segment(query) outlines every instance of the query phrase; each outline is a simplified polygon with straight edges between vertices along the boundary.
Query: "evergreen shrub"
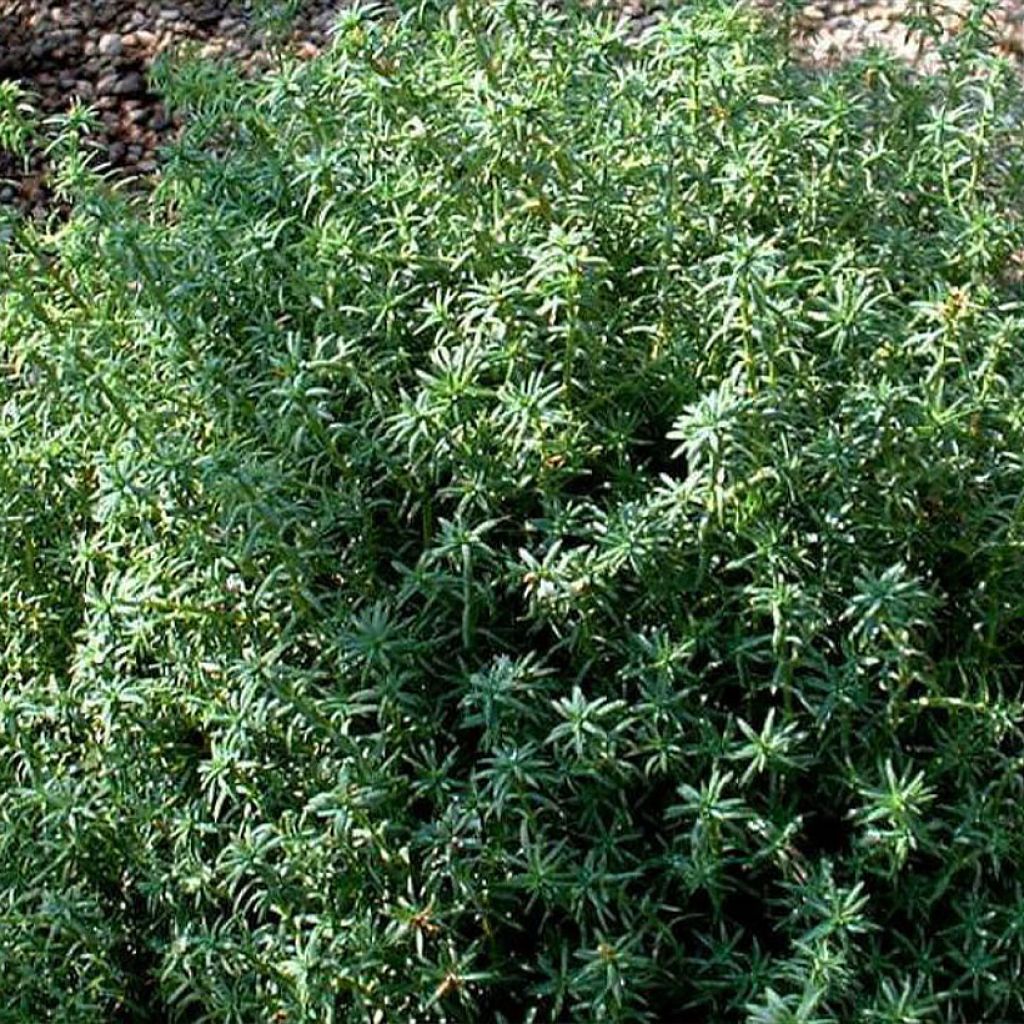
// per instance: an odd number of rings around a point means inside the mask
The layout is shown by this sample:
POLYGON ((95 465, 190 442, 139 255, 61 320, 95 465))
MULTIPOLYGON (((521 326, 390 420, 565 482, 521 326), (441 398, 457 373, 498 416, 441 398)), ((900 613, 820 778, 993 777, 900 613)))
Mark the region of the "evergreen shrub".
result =
MULTIPOLYGON (((8 224, 0 244, 0 1021, 363 1022, 898 1022, 1008 1020, 1024 1017, 1024 361, 1019 263, 1024 185, 1018 86, 1009 65, 985 50, 983 10, 941 52, 938 72, 921 76, 876 53, 822 73, 794 62, 779 31, 732 3, 696 0, 638 40, 599 16, 504 0, 346 13, 330 52, 252 81, 202 60, 160 70, 158 83, 189 125, 148 195, 109 186, 80 140, 91 115, 79 109, 47 132, 70 217, 8 224)), ((19 148, 36 130, 17 89, 0 94, 4 144, 19 148)))

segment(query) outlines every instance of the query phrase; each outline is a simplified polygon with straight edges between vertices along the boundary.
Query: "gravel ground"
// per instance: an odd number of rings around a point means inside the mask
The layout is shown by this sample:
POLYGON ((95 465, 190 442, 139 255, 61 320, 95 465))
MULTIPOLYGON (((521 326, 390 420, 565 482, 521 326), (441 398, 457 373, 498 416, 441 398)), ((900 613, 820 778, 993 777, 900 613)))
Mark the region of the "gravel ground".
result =
MULTIPOLYGON (((147 71, 160 53, 191 43, 206 56, 234 58, 255 74, 268 64, 267 37, 244 0, 65 0, 59 5, 52 0, 0 0, 0 78, 19 79, 35 94, 43 111, 50 114, 65 108, 76 98, 96 108, 102 123, 100 136, 93 143, 102 150, 103 160, 120 173, 145 176, 156 172, 158 151, 178 126, 147 86, 147 71)), ((326 42, 340 5, 339 0, 306 0, 297 21, 292 46, 304 57, 314 56, 326 42)), ((27 173, 18 173, 14 184, 0 187, 0 201, 41 209, 48 198, 41 166, 37 164, 27 173)))
MULTIPOLYGON (((804 5, 799 18, 799 44, 810 59, 819 64, 830 64, 871 47, 881 46, 912 62, 921 63, 922 55, 921 39, 908 33, 904 20, 923 8, 930 8, 949 31, 954 31, 971 6, 971 0, 834 0, 830 2, 811 3, 804 5)), ((1024 0, 1001 0, 994 9, 990 23, 1000 49, 1009 54, 1024 55, 1024 0)), ((773 0, 762 0, 770 8, 773 0)))
MULTIPOLYGON (((231 57, 255 74, 268 65, 267 37, 252 14, 248 0, 0 0, 0 78, 19 79, 37 94, 44 112, 60 110, 76 97, 96 107, 102 120, 101 136, 94 141, 109 164, 120 173, 145 176, 158 171, 158 151, 177 127, 156 96, 147 89, 146 73, 158 53, 191 42, 209 57, 231 57)), ((912 61, 921 58, 917 42, 909 36, 901 20, 919 0, 822 0, 804 5, 797 19, 796 44, 809 60, 825 65, 868 46, 883 45, 912 61)), ((343 0, 304 0, 289 44, 302 56, 315 56, 327 42, 343 0)), ((12 182, 0 185, 0 201, 42 213, 49 199, 41 164, 25 172, 0 153, 0 177, 12 182)), ((1001 0, 993 23, 1001 48, 1024 55, 1024 0, 1001 0)), ((622 13, 639 30, 658 17, 658 5, 642 0, 625 0, 622 13)), ((929 0, 953 28, 970 0, 929 0)), ((771 9, 779 0, 752 0, 771 9)))

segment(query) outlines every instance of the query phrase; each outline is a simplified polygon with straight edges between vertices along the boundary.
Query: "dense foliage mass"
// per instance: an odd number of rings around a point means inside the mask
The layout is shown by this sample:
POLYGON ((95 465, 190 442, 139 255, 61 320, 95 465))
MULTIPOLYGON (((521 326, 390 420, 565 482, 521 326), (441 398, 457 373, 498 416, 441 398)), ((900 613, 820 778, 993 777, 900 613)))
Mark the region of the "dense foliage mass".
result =
MULTIPOLYGON (((97 179, 77 142, 86 115, 76 111, 53 139, 73 217, 8 233, 2 254, 0 446, 0 1021, 345 1021, 898 1022, 1018 1019, 1024 1014, 1024 674, 1024 320, 1017 271, 1024 179, 1013 75, 976 47, 979 19, 958 38, 941 74, 921 79, 875 55, 824 75, 796 67, 776 33, 728 3, 695 3, 637 42, 605 22, 511 1, 409 12, 396 21, 353 11, 328 56, 249 83, 211 64, 186 65, 165 83, 191 124, 151 197, 132 202, 97 179)), ((24 142, 29 115, 5 90, 4 141, 24 142)))

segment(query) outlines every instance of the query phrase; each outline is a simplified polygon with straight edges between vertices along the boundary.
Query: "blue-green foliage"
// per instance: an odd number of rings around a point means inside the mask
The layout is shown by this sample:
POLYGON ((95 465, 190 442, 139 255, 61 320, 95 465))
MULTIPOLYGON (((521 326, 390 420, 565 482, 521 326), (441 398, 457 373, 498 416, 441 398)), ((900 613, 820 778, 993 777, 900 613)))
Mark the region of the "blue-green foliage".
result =
POLYGON ((1014 79, 964 32, 937 77, 920 78, 875 55, 823 76, 797 67, 772 31, 729 3, 697 2, 638 42, 605 22, 513 1, 407 12, 397 23, 358 9, 346 18, 330 54, 252 83, 208 63, 185 66, 164 84, 190 123, 153 195, 130 202, 97 182, 76 141, 81 114, 54 141, 75 213, 67 223, 21 228, 0 269, 0 1021, 345 1022, 349 1021, 896 1022, 1015 1019, 1024 1015, 1024 742, 1021 698, 1024 615, 1024 356, 1017 270, 1023 177, 1014 79))

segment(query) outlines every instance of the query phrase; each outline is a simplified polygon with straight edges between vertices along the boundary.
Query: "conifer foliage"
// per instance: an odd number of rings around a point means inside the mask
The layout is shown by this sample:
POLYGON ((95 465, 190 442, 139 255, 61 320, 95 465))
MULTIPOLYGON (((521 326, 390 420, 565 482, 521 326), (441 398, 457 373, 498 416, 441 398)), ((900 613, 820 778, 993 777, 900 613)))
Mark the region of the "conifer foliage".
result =
MULTIPOLYGON (((1024 674, 1024 320, 1017 271, 1024 189, 1018 89, 1008 67, 984 52, 982 9, 923 78, 875 54, 825 74, 796 66, 776 32, 730 2, 694 1, 638 41, 596 16, 504 0, 417 7, 396 18, 354 8, 325 56, 251 82, 208 62, 162 70, 159 84, 189 120, 154 193, 140 199, 107 187, 79 142, 86 111, 47 129, 72 216, 41 225, 9 224, 0 243, 0 1021, 363 1022, 920 1022, 1024 1017, 1024 674)), ((16 89, 2 92, 2 143, 21 147, 36 129, 16 89)))

